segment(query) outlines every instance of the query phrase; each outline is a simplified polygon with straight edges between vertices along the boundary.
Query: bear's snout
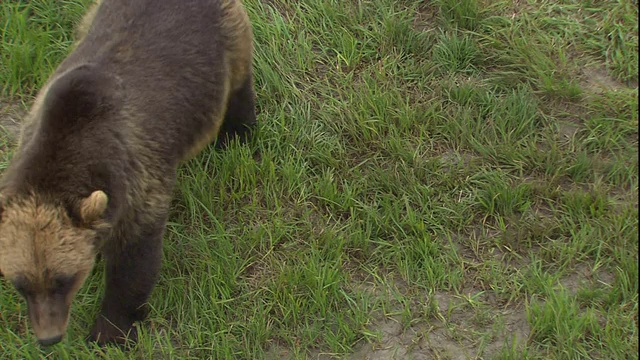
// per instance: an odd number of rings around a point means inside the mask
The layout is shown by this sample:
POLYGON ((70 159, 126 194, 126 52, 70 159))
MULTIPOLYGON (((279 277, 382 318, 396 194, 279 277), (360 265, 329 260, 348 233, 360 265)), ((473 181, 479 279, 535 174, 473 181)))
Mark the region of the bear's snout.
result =
POLYGON ((40 346, 47 347, 55 344, 61 341, 63 337, 62 335, 59 335, 54 337, 45 339, 38 339, 38 344, 39 342, 40 346))
POLYGON ((66 331, 68 317, 69 311, 69 307, 66 303, 63 298, 59 298, 50 296, 42 296, 31 299, 27 299, 29 315, 33 330, 38 342, 42 346, 51 346, 61 341, 66 331))

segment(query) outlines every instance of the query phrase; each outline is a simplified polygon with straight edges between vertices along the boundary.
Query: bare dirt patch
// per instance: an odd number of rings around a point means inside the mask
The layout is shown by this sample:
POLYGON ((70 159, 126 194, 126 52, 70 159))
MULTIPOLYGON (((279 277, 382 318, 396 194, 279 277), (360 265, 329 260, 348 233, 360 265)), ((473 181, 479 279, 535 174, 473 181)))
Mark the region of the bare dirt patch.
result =
POLYGON ((5 98, 0 98, 0 129, 6 133, 10 138, 12 140, 16 139, 19 132, 22 119, 26 112, 25 107, 20 102, 5 98))
POLYGON ((443 169, 444 171, 448 171, 453 168, 462 168, 476 162, 477 159, 471 154, 466 152, 461 152, 450 150, 446 151, 440 155, 440 159, 445 165, 443 169))
POLYGON ((558 132, 560 136, 561 136, 563 140, 569 140, 574 139, 577 135, 581 128, 578 124, 571 122, 560 122, 558 125, 558 132))
POLYGON ((432 295, 428 300, 435 308, 436 313, 429 317, 416 317, 410 321, 411 325, 407 327, 400 317, 380 317, 372 323, 369 330, 379 335, 379 340, 357 346, 349 359, 362 360, 395 359, 449 359, 456 360, 482 358, 490 358, 509 345, 509 341, 515 337, 516 347, 521 346, 527 341, 530 331, 523 308, 499 309, 482 300, 472 305, 466 300, 467 296, 473 297, 479 294, 456 295, 444 292, 439 292, 432 295))
POLYGON ((413 28, 418 31, 427 31, 435 29, 437 25, 437 19, 438 9, 436 5, 428 2, 423 2, 419 7, 413 22, 413 28))
MULTIPOLYGON (((368 360, 404 360, 443 359, 458 360, 492 358, 506 348, 511 348, 514 341, 516 350, 522 348, 529 339, 530 330, 524 306, 520 304, 503 305, 493 294, 468 287, 457 293, 440 291, 430 292, 408 286, 400 277, 389 274, 381 283, 362 273, 353 279, 352 289, 366 293, 376 300, 385 303, 384 310, 373 313, 366 331, 372 336, 355 345, 351 353, 344 355, 335 354, 317 349, 306 354, 308 359, 324 360, 335 359, 368 360), (406 300, 401 303, 393 299, 398 299, 398 295, 406 300)), ((296 357, 286 345, 273 343, 266 352, 265 359, 292 359, 296 357)))
POLYGON ((589 288, 602 287, 607 288, 613 286, 615 279, 615 275, 611 272, 602 268, 595 269, 587 264, 580 264, 576 269, 559 280, 561 284, 571 295, 576 295, 580 289, 589 288))
MULTIPOLYGON (((392 279, 386 278, 385 284, 360 282, 351 285, 355 288, 389 304, 385 308, 385 314, 378 312, 372 315, 367 331, 376 336, 355 346, 352 353, 345 356, 339 356, 318 351, 309 354, 310 359, 326 360, 339 358, 358 360, 406 359, 410 360, 433 359, 449 359, 454 360, 490 358, 515 341, 515 348, 521 348, 528 341, 530 330, 524 307, 520 305, 503 306, 493 295, 471 288, 463 289, 460 293, 438 291, 429 293, 425 290, 412 289, 398 277, 392 276, 392 279), (407 300, 401 303, 394 300, 393 292, 407 300)), ((279 348, 270 352, 271 358, 288 359, 286 350, 279 348)))
POLYGON ((582 79, 581 84, 584 89, 593 93, 599 93, 603 91, 620 90, 626 88, 637 88, 638 86, 637 82, 630 82, 629 84, 625 84, 617 80, 610 76, 604 67, 585 67, 582 72, 581 77, 582 79))

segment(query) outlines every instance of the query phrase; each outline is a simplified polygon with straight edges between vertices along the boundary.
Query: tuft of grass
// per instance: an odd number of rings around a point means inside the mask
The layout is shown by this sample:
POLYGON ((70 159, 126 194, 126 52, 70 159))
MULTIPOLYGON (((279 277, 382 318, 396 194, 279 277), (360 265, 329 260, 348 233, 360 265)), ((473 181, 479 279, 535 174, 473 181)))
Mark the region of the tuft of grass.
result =
POLYGON ((599 348, 589 348, 590 339, 600 331, 596 313, 591 309, 581 310, 575 300, 575 299, 563 292, 552 292, 543 305, 535 301, 529 308, 529 320, 532 326, 532 339, 545 347, 551 347, 557 349, 548 354, 563 358, 587 357, 599 348))
POLYGON ((463 36, 442 34, 439 39, 438 43, 434 45, 432 58, 435 64, 446 73, 464 73, 473 71, 476 58, 478 55, 478 50, 472 37, 468 36, 463 36))
POLYGON ((440 11, 444 19, 450 23, 462 29, 472 31, 476 29, 479 21, 480 5, 477 0, 464 0, 460 1, 444 0, 439 0, 437 3, 440 9, 440 11))
POLYGON ((638 82, 638 3, 631 0, 624 0, 616 2, 609 2, 602 4, 596 4, 592 1, 588 1, 581 4, 581 9, 585 14, 591 27, 596 30, 586 34, 582 40, 584 48, 593 51, 599 56, 605 59, 605 63, 611 75, 615 78, 622 81, 638 82))
POLYGON ((481 208, 483 213, 490 215, 495 215, 508 216, 528 210, 531 205, 530 197, 531 195, 531 187, 525 183, 516 185, 508 181, 508 175, 503 173, 495 172, 482 173, 482 176, 474 179, 475 186, 478 190, 477 201, 481 208))

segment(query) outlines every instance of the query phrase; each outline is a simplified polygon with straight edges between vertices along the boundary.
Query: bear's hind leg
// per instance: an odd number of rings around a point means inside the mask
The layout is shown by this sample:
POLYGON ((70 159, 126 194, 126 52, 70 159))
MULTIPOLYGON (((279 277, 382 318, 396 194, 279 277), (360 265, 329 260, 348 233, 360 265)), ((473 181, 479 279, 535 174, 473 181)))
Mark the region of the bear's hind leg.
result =
POLYGON ((164 222, 161 222, 162 226, 157 226, 153 229, 145 232, 143 236, 136 239, 113 239, 119 242, 117 251, 107 251, 105 255, 105 279, 106 285, 104 297, 102 301, 101 310, 87 340, 97 342, 100 346, 112 343, 124 345, 128 339, 137 342, 137 331, 133 326, 134 322, 143 320, 147 315, 148 311, 145 305, 158 279, 161 267, 162 253, 162 240, 164 229, 164 222))
POLYGON ((217 149, 224 149, 233 138, 236 136, 241 144, 247 143, 256 126, 255 93, 253 83, 253 79, 250 74, 241 87, 230 95, 227 106, 226 113, 215 144, 217 149))

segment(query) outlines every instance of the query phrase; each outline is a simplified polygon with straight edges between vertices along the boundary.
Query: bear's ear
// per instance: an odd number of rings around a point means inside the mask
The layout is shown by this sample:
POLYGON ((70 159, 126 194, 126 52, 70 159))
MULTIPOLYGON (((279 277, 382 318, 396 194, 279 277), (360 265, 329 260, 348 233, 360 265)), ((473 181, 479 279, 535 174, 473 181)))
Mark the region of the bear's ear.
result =
POLYGON ((87 197, 81 200, 79 210, 79 214, 81 219, 84 223, 89 224, 101 219, 107 207, 108 203, 108 197, 104 192, 100 190, 96 190, 87 197))
POLYGON ((107 76, 99 71, 92 65, 84 64, 69 71, 53 82, 44 99, 44 111, 48 120, 45 124, 58 128, 68 128, 78 124, 86 123, 101 109, 105 107, 108 102, 107 97, 109 87, 112 80, 107 76))

